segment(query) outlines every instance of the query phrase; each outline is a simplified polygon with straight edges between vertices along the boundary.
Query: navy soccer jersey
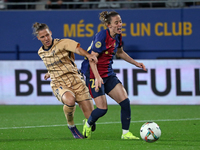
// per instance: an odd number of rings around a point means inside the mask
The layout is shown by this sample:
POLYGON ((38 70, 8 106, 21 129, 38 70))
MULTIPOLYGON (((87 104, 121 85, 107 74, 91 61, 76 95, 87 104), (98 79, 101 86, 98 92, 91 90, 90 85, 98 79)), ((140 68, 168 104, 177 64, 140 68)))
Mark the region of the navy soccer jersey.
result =
MULTIPOLYGON (((118 34, 114 37, 116 38, 112 38, 108 29, 104 30, 103 30, 97 33, 93 39, 93 40, 89 48, 88 49, 88 53, 92 53, 90 52, 93 51, 97 53, 99 53, 97 67, 99 73, 102 78, 107 77, 111 75, 115 75, 115 74, 112 68, 113 58, 117 51, 117 48, 120 48, 122 45, 122 35, 120 34, 118 34)), ((95 78, 93 73, 90 67, 88 59, 85 59, 82 63, 81 72, 87 77, 93 79, 95 78)))

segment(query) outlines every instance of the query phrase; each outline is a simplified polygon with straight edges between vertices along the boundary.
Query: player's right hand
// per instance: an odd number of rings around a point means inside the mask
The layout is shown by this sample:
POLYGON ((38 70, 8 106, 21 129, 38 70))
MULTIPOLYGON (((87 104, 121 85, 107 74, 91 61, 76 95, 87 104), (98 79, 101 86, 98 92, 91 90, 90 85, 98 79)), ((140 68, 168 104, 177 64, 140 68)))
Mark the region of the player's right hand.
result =
POLYGON ((48 73, 46 73, 44 77, 44 78, 46 81, 49 77, 50 79, 50 74, 48 73))
POLYGON ((97 78, 95 78, 95 91, 98 92, 99 90, 100 87, 101 89, 101 85, 104 84, 103 80, 100 76, 97 78))

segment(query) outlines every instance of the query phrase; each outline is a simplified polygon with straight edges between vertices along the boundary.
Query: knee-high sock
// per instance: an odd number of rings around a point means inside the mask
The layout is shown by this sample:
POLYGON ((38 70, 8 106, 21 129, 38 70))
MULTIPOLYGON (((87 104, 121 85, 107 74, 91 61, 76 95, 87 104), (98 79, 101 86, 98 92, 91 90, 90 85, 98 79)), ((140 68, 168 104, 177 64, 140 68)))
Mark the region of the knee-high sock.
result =
POLYGON ((121 117, 122 129, 126 130, 130 130, 129 129, 131 118, 131 113, 130 102, 128 98, 123 101, 118 104, 121 106, 121 117))
POLYGON ((67 120, 68 125, 74 125, 74 114, 76 107, 76 105, 72 106, 69 106, 65 104, 63 107, 63 109, 65 116, 67 120))
POLYGON ((93 125, 98 119, 106 114, 107 110, 108 109, 101 109, 97 108, 93 110, 89 118, 88 119, 88 123, 89 125, 93 125))

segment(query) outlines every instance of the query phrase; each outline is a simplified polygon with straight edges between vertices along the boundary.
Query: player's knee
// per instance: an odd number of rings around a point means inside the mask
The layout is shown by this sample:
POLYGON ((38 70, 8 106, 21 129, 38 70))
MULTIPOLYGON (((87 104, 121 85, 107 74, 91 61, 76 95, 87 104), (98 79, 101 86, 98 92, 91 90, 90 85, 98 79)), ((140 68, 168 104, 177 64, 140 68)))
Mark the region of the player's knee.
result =
POLYGON ((120 103, 118 104, 120 105, 122 109, 130 109, 130 100, 128 98, 124 100, 120 103))
POLYGON ((74 93, 68 92, 64 92, 66 93, 62 96, 62 100, 63 104, 64 104, 71 107, 71 106, 75 105, 75 98, 73 94, 74 93))
POLYGON ((101 117, 105 115, 107 113, 107 109, 102 109, 96 108, 98 112, 99 117, 101 117))

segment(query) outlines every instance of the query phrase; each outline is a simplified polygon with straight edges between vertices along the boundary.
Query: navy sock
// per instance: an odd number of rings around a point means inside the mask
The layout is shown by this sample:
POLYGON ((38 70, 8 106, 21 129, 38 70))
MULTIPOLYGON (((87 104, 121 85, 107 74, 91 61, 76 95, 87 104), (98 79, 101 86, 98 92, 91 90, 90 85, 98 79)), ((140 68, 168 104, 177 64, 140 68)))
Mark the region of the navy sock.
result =
POLYGON ((93 110, 88 120, 88 124, 91 125, 93 125, 98 119, 106 114, 107 110, 108 109, 101 109, 97 108, 93 110))
POLYGON ((121 106, 121 117, 122 129, 126 130, 130 130, 129 129, 131 118, 131 113, 130 102, 128 98, 123 101, 118 104, 121 106))

